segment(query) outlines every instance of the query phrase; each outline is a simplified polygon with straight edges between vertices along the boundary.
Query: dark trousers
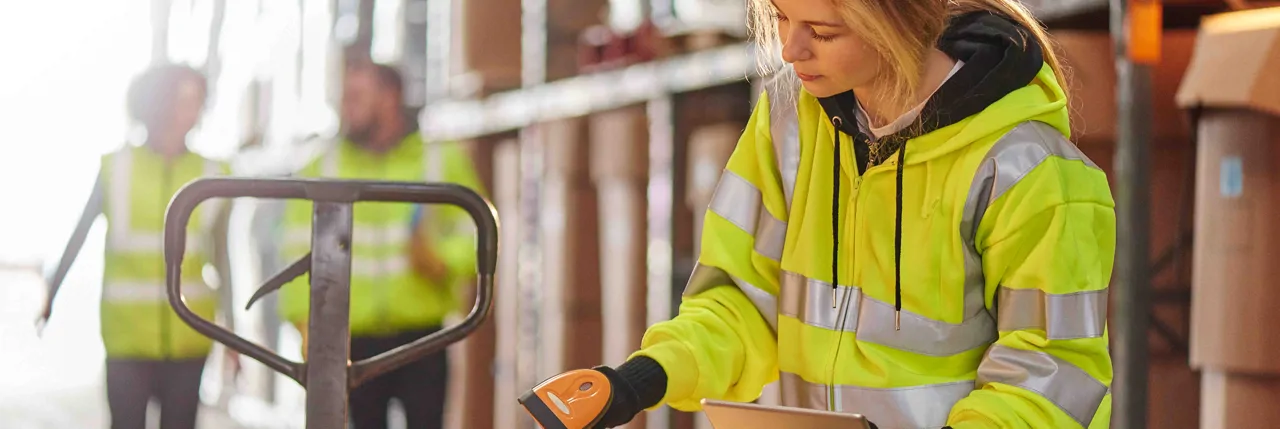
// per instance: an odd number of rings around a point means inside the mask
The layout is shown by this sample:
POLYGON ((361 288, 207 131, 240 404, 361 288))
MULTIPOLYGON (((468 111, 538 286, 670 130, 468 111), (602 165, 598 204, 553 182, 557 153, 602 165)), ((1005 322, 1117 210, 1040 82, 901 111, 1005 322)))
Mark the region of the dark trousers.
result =
MULTIPOLYGON (((443 427, 448 371, 447 353, 442 351, 363 383, 349 394, 350 414, 354 429, 384 429, 388 427, 388 415, 390 399, 395 398, 402 403, 405 411, 408 429, 439 429, 443 427)), ((353 361, 368 358, 408 343, 437 331, 439 327, 423 330, 408 331, 385 337, 352 337, 350 356, 353 361)))
POLYGON ((153 397, 160 404, 160 429, 194 429, 199 405, 199 388, 205 363, 204 358, 171 361, 157 360, 109 359, 106 363, 106 379, 108 403, 111 416, 111 429, 145 429, 147 404, 153 397))

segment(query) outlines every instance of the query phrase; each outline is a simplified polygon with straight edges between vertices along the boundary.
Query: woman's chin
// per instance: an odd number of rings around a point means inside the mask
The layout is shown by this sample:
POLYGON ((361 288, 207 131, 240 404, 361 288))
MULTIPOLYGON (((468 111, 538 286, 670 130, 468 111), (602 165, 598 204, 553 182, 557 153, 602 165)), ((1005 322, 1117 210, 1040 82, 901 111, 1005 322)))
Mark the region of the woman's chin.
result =
POLYGON ((844 92, 833 85, 830 85, 823 81, 826 79, 820 79, 812 81, 802 81, 802 85, 805 90, 812 95, 818 98, 823 98, 833 96, 842 92, 844 92))

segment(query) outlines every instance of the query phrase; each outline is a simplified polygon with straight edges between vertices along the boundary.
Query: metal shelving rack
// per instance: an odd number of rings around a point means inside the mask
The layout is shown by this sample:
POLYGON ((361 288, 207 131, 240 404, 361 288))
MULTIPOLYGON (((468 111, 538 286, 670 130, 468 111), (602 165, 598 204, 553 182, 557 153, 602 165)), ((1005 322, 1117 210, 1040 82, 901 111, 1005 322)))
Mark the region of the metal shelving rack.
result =
MULTIPOLYGON (((517 131, 520 139, 522 163, 520 242, 508 255, 520 255, 520 299, 539 300, 542 278, 540 271, 542 257, 539 213, 544 131, 537 125, 629 106, 645 105, 649 123, 649 162, 647 251, 648 255, 648 323, 669 319, 674 313, 673 292, 683 285, 675 279, 680 261, 674 248, 677 212, 677 150, 685 144, 678 140, 676 113, 680 95, 740 83, 758 77, 756 51, 750 43, 737 43, 671 57, 609 71, 586 74, 550 82, 546 82, 548 0, 522 0, 522 88, 493 94, 482 98, 429 102, 418 119, 425 138, 437 140, 467 140, 517 131)), ((1109 6, 1108 0, 1022 0, 1038 18, 1050 24, 1088 14, 1105 13, 1109 6)), ((677 419, 667 408, 648 413, 648 429, 669 429, 677 419)), ((664 1, 652 0, 653 5, 646 4, 646 14, 656 15, 670 8, 654 6, 664 1)), ((523 418, 521 428, 531 427, 532 422, 523 418)), ((520 380, 527 386, 540 380, 520 380)), ((521 318, 536 318, 536 314, 522 314, 521 318)))

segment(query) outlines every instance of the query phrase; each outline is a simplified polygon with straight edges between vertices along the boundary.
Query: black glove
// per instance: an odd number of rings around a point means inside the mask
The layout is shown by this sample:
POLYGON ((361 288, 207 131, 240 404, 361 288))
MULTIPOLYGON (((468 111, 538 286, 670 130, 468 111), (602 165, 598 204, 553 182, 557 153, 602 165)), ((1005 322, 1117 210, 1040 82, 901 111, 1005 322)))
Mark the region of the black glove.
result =
POLYGON ((607 366, 600 366, 592 369, 603 373, 609 379, 612 395, 612 400, 605 412, 593 429, 601 429, 612 428, 623 425, 629 422, 644 409, 638 405, 639 399, 635 390, 627 380, 616 370, 607 366))
POLYGON ((593 429, 613 428, 628 423, 638 414, 660 402, 666 390, 667 379, 665 371, 657 362, 647 357, 640 356, 630 360, 619 366, 616 370, 606 366, 592 368, 606 375, 610 382, 613 396, 609 407, 593 429))

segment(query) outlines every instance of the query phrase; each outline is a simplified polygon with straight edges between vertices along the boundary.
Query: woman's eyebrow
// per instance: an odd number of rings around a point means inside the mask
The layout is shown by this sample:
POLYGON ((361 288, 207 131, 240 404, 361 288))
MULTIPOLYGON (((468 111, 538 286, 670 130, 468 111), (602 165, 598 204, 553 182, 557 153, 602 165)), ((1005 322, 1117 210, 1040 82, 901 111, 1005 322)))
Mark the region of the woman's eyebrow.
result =
POLYGON ((820 27, 833 27, 837 28, 840 27, 844 27, 844 25, 839 23, 835 23, 819 21, 801 21, 801 23, 811 26, 820 27))
MULTIPOLYGON (((845 25, 841 23, 836 23, 821 21, 815 21, 807 20, 805 21, 800 21, 801 23, 809 26, 818 27, 825 27, 838 28, 845 27, 845 25)), ((772 6, 775 13, 781 13, 781 9, 772 1, 770 1, 770 5, 772 6)))

